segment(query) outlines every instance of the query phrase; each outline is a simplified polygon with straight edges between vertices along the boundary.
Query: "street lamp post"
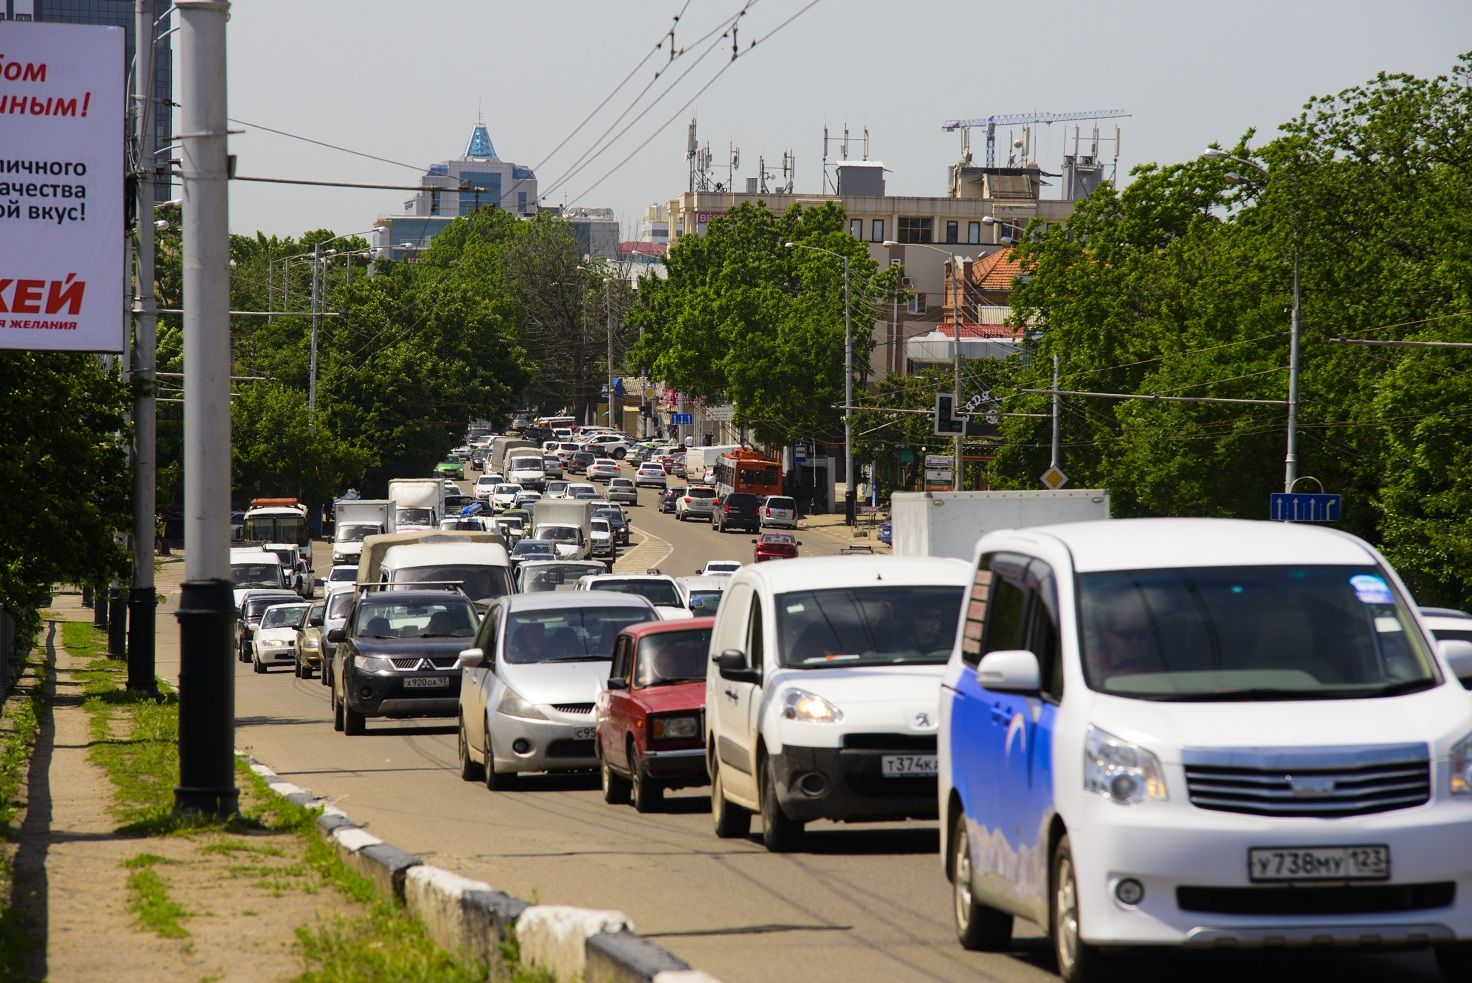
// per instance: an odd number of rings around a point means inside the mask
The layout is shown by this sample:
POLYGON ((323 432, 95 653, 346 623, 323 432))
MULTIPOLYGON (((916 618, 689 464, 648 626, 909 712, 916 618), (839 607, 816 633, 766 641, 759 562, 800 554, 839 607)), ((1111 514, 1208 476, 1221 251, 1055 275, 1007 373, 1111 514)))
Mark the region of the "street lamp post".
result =
POLYGON ((1004 233, 999 241, 1005 244, 1010 244, 1017 241, 1021 238, 1021 227, 1018 223, 994 216, 989 214, 981 219, 982 223, 991 226, 1002 226, 1004 233), (1013 234, 1006 234, 1009 228, 1013 234))
POLYGON ((855 523, 856 501, 856 490, 853 469, 852 438, 852 385, 853 375, 852 358, 853 354, 851 320, 850 281, 850 261, 847 255, 822 247, 787 241, 785 248, 802 248, 825 253, 839 258, 843 265, 844 289, 845 363, 844 438, 845 504, 845 523, 851 526, 855 523))
MULTIPOLYGON (((961 396, 961 324, 960 320, 961 300, 959 273, 963 258, 936 245, 921 243, 903 243, 887 239, 882 245, 888 247, 913 245, 939 252, 949 257, 951 266, 953 330, 953 412, 959 413, 962 407, 961 396)), ((961 432, 955 435, 953 449, 953 491, 963 490, 963 456, 964 424, 961 432)))
MULTIPOLYGON (((1297 477, 1297 424, 1301 318, 1300 295, 1300 247, 1298 225, 1295 217, 1293 232, 1293 270, 1290 324, 1289 389, 1287 404, 1287 429, 1284 474, 1284 491, 1290 493, 1297 477)), ((1267 167, 1254 161, 1228 153, 1218 148, 1208 148, 1201 154, 1205 159, 1228 160, 1248 166, 1259 173, 1264 185, 1272 178, 1267 167)), ((1249 181, 1240 175, 1229 172, 1228 177, 1235 183, 1249 181)))

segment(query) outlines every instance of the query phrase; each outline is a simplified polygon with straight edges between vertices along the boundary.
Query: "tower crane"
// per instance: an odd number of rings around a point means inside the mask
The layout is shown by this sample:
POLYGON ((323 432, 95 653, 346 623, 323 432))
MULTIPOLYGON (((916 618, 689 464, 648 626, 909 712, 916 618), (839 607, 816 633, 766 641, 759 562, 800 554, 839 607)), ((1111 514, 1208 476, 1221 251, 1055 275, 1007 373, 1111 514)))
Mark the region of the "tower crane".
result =
POLYGON ((986 167, 995 167, 995 130, 997 125, 1044 123, 1128 117, 1130 114, 1118 109, 1052 113, 1046 112, 1035 112, 987 116, 989 117, 951 120, 943 122, 941 129, 948 132, 960 129, 963 133, 963 156, 969 157, 969 130, 973 127, 986 126, 986 167))

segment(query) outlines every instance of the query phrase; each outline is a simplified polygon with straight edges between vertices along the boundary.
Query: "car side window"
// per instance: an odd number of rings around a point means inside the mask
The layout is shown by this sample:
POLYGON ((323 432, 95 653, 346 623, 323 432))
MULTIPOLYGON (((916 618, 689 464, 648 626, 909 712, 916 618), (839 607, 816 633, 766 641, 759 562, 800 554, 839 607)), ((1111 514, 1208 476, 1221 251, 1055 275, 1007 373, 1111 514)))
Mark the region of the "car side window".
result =
POLYGON ((1033 594, 1027 646, 1037 656, 1041 675, 1041 689, 1044 696, 1055 702, 1060 701, 1063 693, 1063 678, 1056 581, 1049 567, 1041 561, 1034 560, 1028 569, 1026 581, 1029 592, 1033 594))
POLYGON ((627 684, 631 676, 633 648, 628 637, 621 635, 617 640, 610 675, 610 679, 622 680, 627 684))
POLYGON ((1029 598, 1024 579, 1028 559, 1011 554, 1000 553, 993 556, 991 564, 992 582, 987 604, 984 633, 981 650, 983 654, 994 651, 1022 649, 1026 647, 1028 624, 1027 619, 1029 598))
POLYGON ((991 564, 994 555, 988 554, 981 557, 976 568, 964 618, 961 647, 962 662, 974 669, 979 663, 982 653, 982 641, 985 624, 985 619, 992 582, 991 564))
POLYGON ((751 668, 759 671, 763 668, 764 656, 763 606, 760 596, 753 594, 747 638, 748 663, 751 668))
POLYGON ((474 646, 481 649, 485 657, 485 665, 489 666, 495 660, 501 615, 501 610, 500 606, 493 606, 481 624, 474 646))

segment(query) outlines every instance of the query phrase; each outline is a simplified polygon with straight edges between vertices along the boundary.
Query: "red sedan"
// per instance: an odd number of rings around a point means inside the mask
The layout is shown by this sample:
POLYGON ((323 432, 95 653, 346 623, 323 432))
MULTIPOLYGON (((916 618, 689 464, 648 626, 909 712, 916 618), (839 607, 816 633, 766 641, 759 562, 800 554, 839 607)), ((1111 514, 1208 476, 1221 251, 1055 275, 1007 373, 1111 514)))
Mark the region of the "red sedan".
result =
POLYGON ((704 758, 702 723, 709 646, 714 617, 635 624, 618 633, 607 688, 600 693, 596 706, 597 751, 600 761, 605 802, 620 803, 632 800, 638 812, 650 812, 661 806, 665 789, 707 784, 708 778, 704 758))
POLYGON ((764 533, 757 539, 751 541, 755 544, 754 555, 754 562, 760 562, 775 559, 794 558, 798 557, 798 549, 802 544, 793 535, 782 533, 764 533))

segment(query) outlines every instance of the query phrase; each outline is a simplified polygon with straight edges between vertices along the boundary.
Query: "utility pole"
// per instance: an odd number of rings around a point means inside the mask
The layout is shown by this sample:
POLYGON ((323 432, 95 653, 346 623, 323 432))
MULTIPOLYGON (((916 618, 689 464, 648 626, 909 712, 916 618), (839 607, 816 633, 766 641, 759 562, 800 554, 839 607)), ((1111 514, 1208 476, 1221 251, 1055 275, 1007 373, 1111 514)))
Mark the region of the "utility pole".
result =
POLYGON ((136 0, 133 92, 135 101, 136 191, 136 237, 134 326, 132 375, 136 392, 134 409, 133 556, 132 582, 128 602, 128 690, 155 692, 155 638, 156 592, 153 563, 156 528, 156 407, 155 396, 156 346, 156 300, 154 290, 154 218, 157 172, 154 151, 154 76, 155 44, 154 0, 136 0))
POLYGON ((313 263, 311 291, 310 365, 309 370, 309 415, 310 425, 315 429, 315 409, 318 339, 318 318, 320 283, 320 241, 313 246, 313 263))
POLYGON ((238 792, 234 783, 234 664, 230 637, 233 596, 228 564, 231 440, 229 411, 230 365, 227 108, 226 103, 226 23, 230 6, 228 0, 174 0, 180 20, 181 142, 183 202, 185 423, 185 573, 180 600, 179 784, 175 790, 175 810, 228 816, 238 812, 238 792))
POLYGON ((611 279, 605 277, 605 292, 607 347, 607 391, 609 426, 616 430, 622 430, 621 426, 615 422, 614 353, 613 317, 611 303, 611 279))
POLYGON ((1060 412, 1061 406, 1059 357, 1055 354, 1053 358, 1052 430, 1050 468, 1059 469, 1060 443, 1060 412))
POLYGON ((1287 443, 1285 457, 1285 477, 1284 492, 1291 492, 1297 476, 1297 456, 1296 452, 1300 337, 1300 251, 1298 234, 1295 228, 1293 251, 1293 276, 1290 344, 1290 362, 1287 431, 1287 443))
MULTIPOLYGON (((961 298, 959 290, 959 277, 960 257, 953 254, 950 260, 952 283, 953 345, 953 412, 959 412, 963 406, 961 399, 961 298)), ((954 437, 953 490, 958 492, 964 489, 964 464, 962 455, 965 425, 954 437)))

